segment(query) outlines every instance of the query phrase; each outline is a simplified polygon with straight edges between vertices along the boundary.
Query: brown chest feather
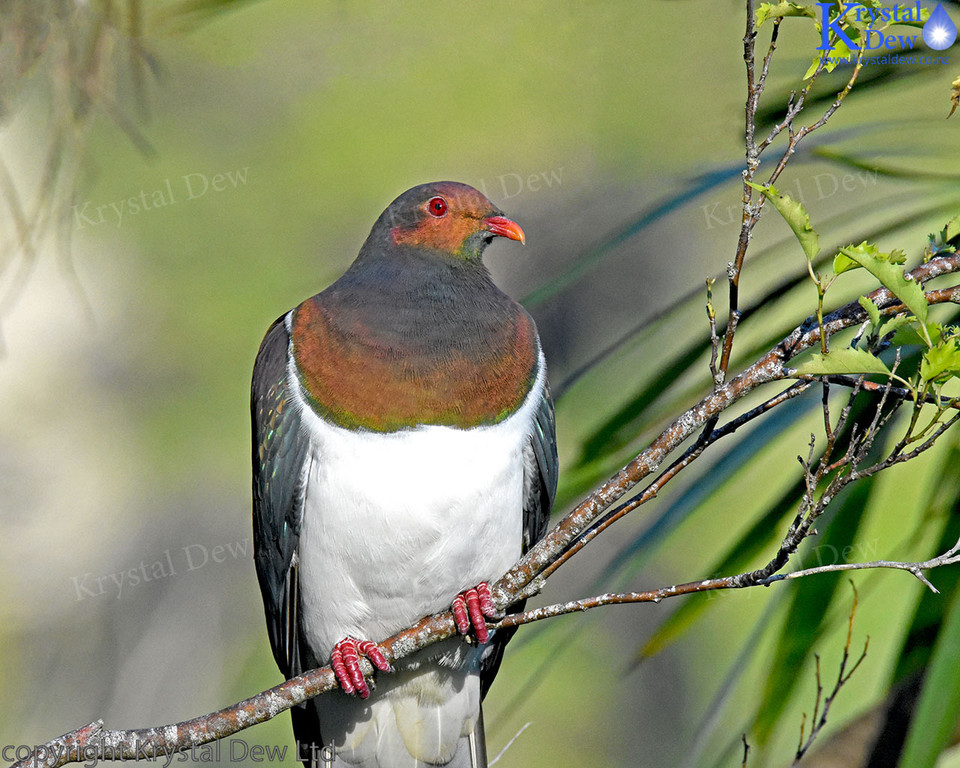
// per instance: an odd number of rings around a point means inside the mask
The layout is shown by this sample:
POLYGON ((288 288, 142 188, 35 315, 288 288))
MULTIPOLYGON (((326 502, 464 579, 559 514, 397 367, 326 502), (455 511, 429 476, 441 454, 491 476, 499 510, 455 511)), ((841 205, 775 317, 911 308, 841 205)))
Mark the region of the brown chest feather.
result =
POLYGON ((321 416, 341 426, 389 433, 423 423, 467 428, 502 421, 521 404, 536 380, 539 346, 533 321, 518 305, 500 316, 466 319, 452 326, 449 317, 443 320, 446 326, 420 333, 408 323, 402 331, 380 317, 377 328, 363 322, 356 313, 333 313, 313 298, 296 309, 293 325, 293 351, 301 383, 311 405, 321 416))

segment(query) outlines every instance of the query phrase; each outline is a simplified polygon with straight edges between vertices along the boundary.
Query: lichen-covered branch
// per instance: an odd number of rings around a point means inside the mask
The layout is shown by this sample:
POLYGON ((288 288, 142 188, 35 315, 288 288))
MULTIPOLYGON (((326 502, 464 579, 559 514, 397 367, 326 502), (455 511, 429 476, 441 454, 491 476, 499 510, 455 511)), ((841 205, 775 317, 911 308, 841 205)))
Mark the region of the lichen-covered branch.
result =
MULTIPOLYGON (((501 609, 527 594, 528 586, 631 489, 647 477, 694 432, 760 386, 790 377, 789 362, 799 353, 819 343, 821 327, 811 316, 757 361, 674 420, 642 453, 587 497, 493 586, 494 599, 501 609)), ((222 710, 179 723, 136 730, 104 730, 102 722, 95 722, 50 741, 13 768, 53 768, 97 756, 102 759, 134 759, 159 756, 218 740, 272 718, 295 705, 336 687, 333 671, 326 667, 308 672, 222 710)), ((707 591, 766 585, 804 575, 859 568, 897 568, 921 577, 924 570, 960 561, 956 548, 924 564, 880 561, 858 565, 838 564, 795 574, 745 574, 680 584, 647 592, 601 595, 593 598, 550 606, 504 618, 499 626, 512 626, 604 605, 660 601, 670 597, 707 591)), ((426 617, 415 625, 379 643, 389 662, 401 658, 456 634, 452 615, 447 612, 426 617)), ((832 334, 863 322, 866 318, 860 303, 852 302, 823 318, 822 332, 832 334)), ((932 278, 960 270, 960 254, 950 254, 932 259, 911 272, 912 279, 922 283, 932 278)), ((905 461, 930 447, 940 434, 960 419, 959 413, 910 451, 901 450, 884 460, 884 467, 905 461)), ((869 294, 872 301, 882 309, 897 305, 897 299, 884 287, 869 294)), ((759 406, 756 415, 790 398, 791 387, 759 406)), ((951 301, 956 291, 928 292, 932 304, 951 301)), ((745 422, 746 414, 717 430, 719 437, 745 422)), ((365 674, 374 672, 366 659, 359 661, 365 674)))

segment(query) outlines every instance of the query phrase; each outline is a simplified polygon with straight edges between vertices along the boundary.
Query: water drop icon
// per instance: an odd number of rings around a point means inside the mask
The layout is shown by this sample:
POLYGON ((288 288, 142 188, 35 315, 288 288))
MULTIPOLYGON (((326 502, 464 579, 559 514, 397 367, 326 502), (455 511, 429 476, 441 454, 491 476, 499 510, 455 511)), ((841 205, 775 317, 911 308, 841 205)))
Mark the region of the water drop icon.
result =
POLYGON ((932 12, 928 20, 924 25, 922 32, 923 39, 927 46, 938 51, 944 50, 953 45, 957 38, 957 28, 953 21, 939 2, 932 12))

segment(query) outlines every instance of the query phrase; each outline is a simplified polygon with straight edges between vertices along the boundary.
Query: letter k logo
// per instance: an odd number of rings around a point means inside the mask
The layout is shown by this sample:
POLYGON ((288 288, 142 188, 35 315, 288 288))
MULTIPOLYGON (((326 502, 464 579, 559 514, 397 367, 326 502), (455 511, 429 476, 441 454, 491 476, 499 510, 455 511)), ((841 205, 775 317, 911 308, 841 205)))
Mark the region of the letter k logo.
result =
POLYGON ((829 19, 830 11, 835 7, 835 3, 820 2, 816 4, 822 9, 822 41, 817 50, 827 51, 832 49, 829 40, 831 32, 835 33, 838 42, 844 43, 850 51, 855 51, 858 47, 841 28, 840 23, 850 9, 860 5, 860 2, 840 3, 840 12, 834 20, 829 19))

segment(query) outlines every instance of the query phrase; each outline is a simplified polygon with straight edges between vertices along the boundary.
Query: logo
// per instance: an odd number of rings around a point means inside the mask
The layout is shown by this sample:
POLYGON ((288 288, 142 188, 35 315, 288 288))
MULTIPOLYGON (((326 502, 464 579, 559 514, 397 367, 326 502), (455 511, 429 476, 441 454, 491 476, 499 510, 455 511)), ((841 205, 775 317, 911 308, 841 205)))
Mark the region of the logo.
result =
POLYGON ((924 41, 928 47, 940 51, 949 48, 957 40, 957 28, 941 4, 939 2, 922 29, 924 41))
MULTIPOLYGON (((921 35, 917 34, 885 34, 886 27, 895 24, 904 24, 916 27, 923 21, 923 13, 919 0, 913 5, 895 4, 889 7, 873 6, 863 2, 840 2, 840 13, 830 20, 830 11, 836 7, 836 3, 820 2, 816 4, 822 9, 822 31, 821 44, 816 50, 831 51, 833 47, 830 42, 831 34, 835 35, 835 45, 845 46, 848 51, 855 51, 861 46, 849 36, 850 27, 858 27, 865 51, 875 51, 885 48, 889 50, 911 50, 915 48, 921 35), (873 28, 878 24, 883 25, 884 29, 873 28)), ((925 44, 931 49, 942 51, 953 45, 957 38, 957 27, 939 2, 923 26, 922 35, 925 44)))

